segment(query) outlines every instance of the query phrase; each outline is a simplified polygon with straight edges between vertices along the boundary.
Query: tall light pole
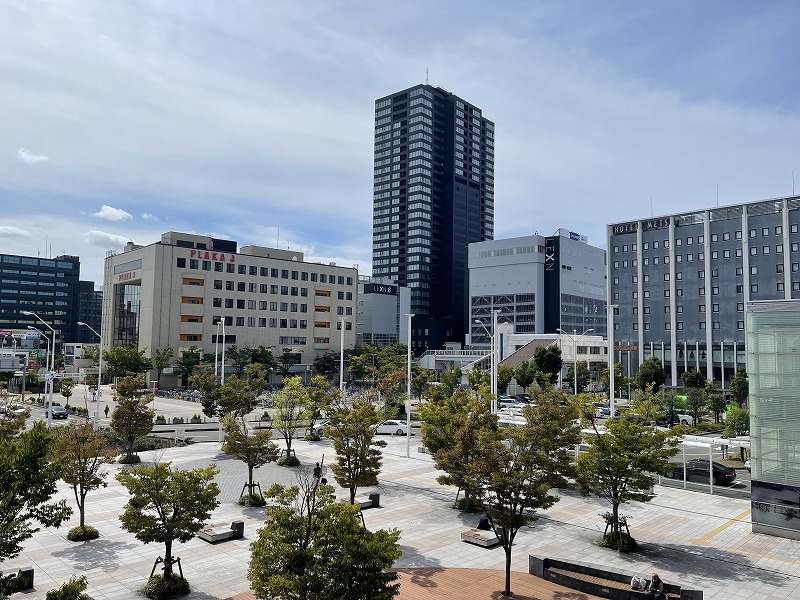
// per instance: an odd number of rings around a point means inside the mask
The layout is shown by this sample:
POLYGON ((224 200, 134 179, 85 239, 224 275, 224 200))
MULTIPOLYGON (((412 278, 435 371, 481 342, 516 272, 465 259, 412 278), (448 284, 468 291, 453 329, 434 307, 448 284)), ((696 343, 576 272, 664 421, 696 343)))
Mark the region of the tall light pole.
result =
POLYGON ((76 324, 87 327, 91 331, 100 339, 99 349, 98 372, 98 376, 97 380, 98 384, 95 412, 94 417, 93 428, 96 432, 99 428, 99 407, 101 400, 101 389, 102 367, 102 337, 99 333, 86 323, 80 321, 76 324))
POLYGON ((411 349, 412 335, 412 318, 416 315, 412 313, 407 313, 408 321, 407 350, 407 387, 406 410, 406 423, 407 427, 406 431, 407 443, 407 458, 410 458, 410 449, 411 427, 410 419, 411 399, 411 384, 412 380, 411 365, 411 361, 412 353, 411 349))
POLYGON ((339 377, 339 383, 340 391, 343 398, 344 395, 344 341, 346 317, 343 316, 339 317, 340 325, 340 354, 339 377))
POLYGON ((483 321, 475 319, 475 323, 481 325, 486 333, 490 340, 490 386, 491 398, 490 409, 492 413, 497 413, 498 389, 498 374, 497 374, 499 359, 499 353, 497 345, 499 341, 497 337, 498 315, 500 310, 492 310, 492 331, 490 332, 483 321))
POLYGON ((47 426, 50 427, 52 422, 52 413, 53 391, 54 382, 55 344, 56 331, 36 313, 32 311, 21 311, 23 315, 33 316, 52 331, 52 340, 50 356, 49 375, 49 389, 48 398, 47 421, 47 426))
POLYGON ((221 385, 225 385, 225 344, 226 346, 225 337, 225 329, 224 316, 221 320, 222 326, 222 345, 221 368, 221 374, 220 381, 221 385))
POLYGON ((214 366, 215 370, 215 377, 219 377, 219 349, 220 329, 220 325, 222 321, 221 317, 216 324, 215 349, 215 362, 214 366))
POLYGON ((614 312, 620 305, 608 304, 608 316, 607 320, 608 326, 608 333, 607 337, 609 358, 608 357, 609 371, 609 395, 610 415, 613 417, 615 413, 615 370, 613 334, 614 330, 614 312))
POLYGON ((560 329, 555 330, 560 333, 568 336, 573 341, 574 359, 574 386, 573 391, 574 395, 578 394, 577 384, 578 344, 585 334, 595 330, 592 328, 588 328, 583 333, 576 337, 577 330, 573 329, 573 333, 572 335, 560 329))

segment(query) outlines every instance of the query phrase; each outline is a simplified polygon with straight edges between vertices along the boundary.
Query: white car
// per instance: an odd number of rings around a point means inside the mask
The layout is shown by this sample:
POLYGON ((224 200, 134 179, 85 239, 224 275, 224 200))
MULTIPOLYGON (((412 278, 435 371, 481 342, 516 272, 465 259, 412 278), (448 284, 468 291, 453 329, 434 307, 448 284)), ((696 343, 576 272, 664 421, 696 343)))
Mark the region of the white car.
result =
POLYGON ((387 420, 376 426, 375 432, 378 434, 401 435, 406 435, 408 430, 405 422, 397 420, 387 420))
POLYGON ((313 427, 306 428, 306 436, 313 432, 322 437, 330 426, 330 422, 328 419, 324 419, 315 423, 313 427))

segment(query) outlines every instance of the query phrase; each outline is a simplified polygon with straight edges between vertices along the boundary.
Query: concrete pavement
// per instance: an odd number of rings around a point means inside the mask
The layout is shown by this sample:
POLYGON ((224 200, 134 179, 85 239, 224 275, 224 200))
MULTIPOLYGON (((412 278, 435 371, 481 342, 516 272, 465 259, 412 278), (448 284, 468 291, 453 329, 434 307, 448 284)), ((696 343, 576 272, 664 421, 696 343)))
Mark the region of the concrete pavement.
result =
MULTIPOLYGON (((595 546, 605 526, 600 515, 609 507, 598 499, 581 497, 571 490, 562 491, 561 500, 530 527, 520 531, 515 542, 512 569, 526 573, 529 554, 576 560, 643 573, 659 572, 664 580, 704 590, 706 600, 775 600, 800 596, 800 542, 750 533, 750 501, 656 486, 656 496, 650 504, 624 506, 634 538, 642 545, 639 553, 623 555, 595 546)), ((462 514, 451 508, 457 491, 434 482, 438 474, 429 455, 418 453, 419 437, 412 438, 411 458, 406 457, 406 438, 384 436, 389 445, 384 449, 384 474, 378 487, 361 490, 364 495, 378 490, 382 507, 363 511, 368 528, 400 528, 403 556, 395 563, 397 568, 448 568, 503 569, 504 559, 502 548, 486 549, 459 541, 461 531, 476 524, 479 516, 462 514)), ((112 477, 121 466, 110 465, 109 486, 88 495, 86 522, 100 529, 100 539, 75 545, 64 538, 76 519, 58 529, 43 529, 25 544, 23 555, 2 565, 4 571, 31 565, 35 568, 36 589, 25 598, 44 598, 46 591, 64 583, 74 572, 87 575, 90 595, 96 599, 134 598, 150 574, 155 558, 163 554, 163 545, 143 545, 120 527, 118 517, 128 493, 112 477)), ((175 548, 193 591, 190 598, 225 599, 248 591, 247 570, 249 548, 265 518, 263 509, 246 509, 235 504, 247 475, 244 464, 219 452, 219 443, 206 443, 142 454, 143 461, 170 461, 181 469, 218 464, 221 505, 212 516, 212 522, 245 520, 245 539, 211 545, 197 538, 175 548)), ((300 440, 293 445, 306 470, 324 455, 327 463, 334 456, 330 441, 308 442, 300 440)), ((295 471, 272 464, 256 470, 263 489, 276 482, 292 484, 295 471)), ((71 491, 62 484, 59 492, 74 507, 71 491)))

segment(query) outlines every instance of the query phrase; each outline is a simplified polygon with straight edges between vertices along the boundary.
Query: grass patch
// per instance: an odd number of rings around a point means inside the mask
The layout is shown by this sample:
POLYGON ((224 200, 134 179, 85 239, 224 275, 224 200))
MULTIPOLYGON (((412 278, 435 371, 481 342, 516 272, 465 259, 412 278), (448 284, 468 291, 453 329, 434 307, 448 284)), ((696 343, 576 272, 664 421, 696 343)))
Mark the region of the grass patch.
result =
POLYGON ((83 527, 79 526, 72 528, 68 531, 67 538, 70 541, 75 542, 86 541, 96 539, 99 537, 99 533, 97 529, 88 525, 84 525, 83 527))

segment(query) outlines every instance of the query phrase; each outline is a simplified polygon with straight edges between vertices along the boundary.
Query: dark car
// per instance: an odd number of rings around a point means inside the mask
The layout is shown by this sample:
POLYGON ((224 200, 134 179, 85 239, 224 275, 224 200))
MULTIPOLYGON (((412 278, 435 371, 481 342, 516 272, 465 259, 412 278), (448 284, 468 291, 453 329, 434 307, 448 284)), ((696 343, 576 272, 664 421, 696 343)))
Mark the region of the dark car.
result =
POLYGON ((52 419, 68 419, 68 413, 66 409, 61 406, 53 406, 50 411, 52 419))
MULTIPOLYGON (((686 461, 686 475, 687 481, 692 481, 709 484, 709 474, 711 470, 708 459, 694 459, 686 461)), ((731 485, 736 479, 735 470, 719 463, 711 463, 713 470, 712 480, 714 485, 731 485)), ((684 470, 682 464, 672 464, 672 470, 667 476, 678 479, 684 479, 684 470)))
POLYGON ((521 393, 514 396, 513 396, 518 402, 525 403, 529 403, 533 400, 532 399, 530 395, 526 393, 521 393))

